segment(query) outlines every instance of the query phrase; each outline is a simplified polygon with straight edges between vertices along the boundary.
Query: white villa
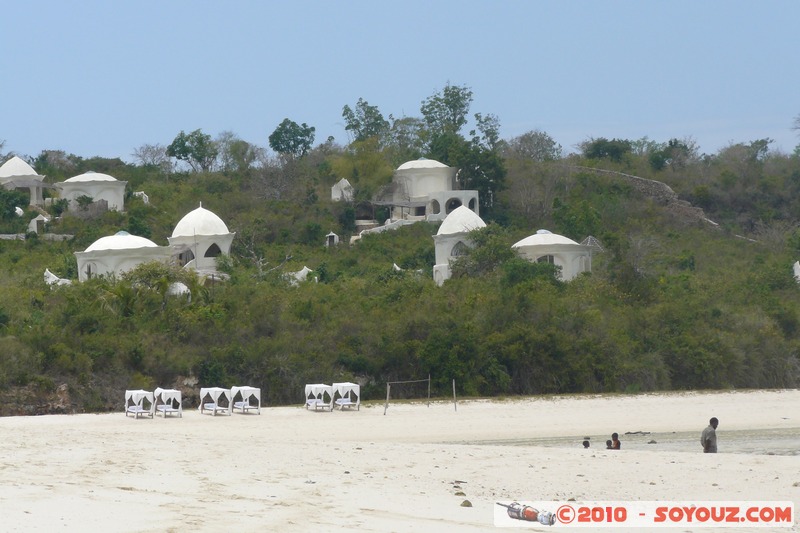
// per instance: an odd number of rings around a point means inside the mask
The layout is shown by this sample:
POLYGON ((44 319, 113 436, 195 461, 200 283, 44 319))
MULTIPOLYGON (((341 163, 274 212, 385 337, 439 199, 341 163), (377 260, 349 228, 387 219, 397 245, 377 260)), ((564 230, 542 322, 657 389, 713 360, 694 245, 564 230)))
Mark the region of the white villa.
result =
POLYGON ((214 213, 200 206, 186 215, 179 221, 168 240, 170 246, 177 255, 179 264, 187 268, 192 268, 202 274, 215 274, 217 270, 216 258, 221 255, 228 255, 235 233, 230 232, 221 218, 214 213))
POLYGON ((546 262, 561 267, 561 280, 570 281, 582 273, 591 271, 592 252, 596 247, 586 244, 580 244, 566 237, 552 233, 547 230, 540 229, 535 234, 525 238, 511 246, 522 257, 532 262, 546 262))
POLYGON ((455 190, 457 169, 443 164, 435 160, 422 158, 404 163, 395 170, 392 183, 382 201, 376 203, 391 206, 390 219, 395 220, 416 220, 438 221, 443 219, 460 206, 465 206, 479 216, 478 191, 472 190, 455 190))
POLYGON ((130 270, 142 263, 153 261, 169 262, 172 255, 171 249, 166 246, 159 246, 152 241, 143 237, 131 235, 127 232, 121 231, 113 235, 100 238, 82 252, 75 252, 78 265, 79 281, 83 282, 95 276, 102 275, 117 275, 130 270))
POLYGON ((468 237, 469 232, 486 226, 485 222, 474 212, 467 207, 462 205, 453 210, 443 221, 437 233, 433 238, 435 246, 435 264, 433 268, 433 278, 437 285, 441 286, 452 274, 450 266, 451 261, 464 253, 472 244, 468 237))
POLYGON ((107 174, 90 171, 55 184, 56 188, 60 191, 61 197, 69 201, 69 211, 76 211, 78 207, 77 199, 83 196, 90 197, 94 202, 105 200, 109 210, 124 211, 124 199, 127 182, 118 180, 107 174))
POLYGON ((331 187, 331 197, 332 201, 353 201, 354 197, 354 188, 346 178, 343 178, 331 187))
POLYGON ((34 169, 27 163, 17 156, 13 156, 0 167, 0 184, 7 189, 28 189, 30 192, 30 199, 29 204, 39 206, 44 204, 42 189, 47 186, 43 182, 44 176, 38 175, 34 169))
POLYGON ((167 263, 176 260, 182 267, 194 269, 202 276, 212 276, 225 277, 217 272, 216 257, 222 254, 228 254, 235 234, 230 232, 225 224, 218 216, 201 206, 182 217, 176 226, 167 246, 160 246, 147 238, 131 235, 123 230, 114 235, 100 238, 82 252, 75 252, 78 264, 79 281, 84 281, 96 275, 119 275, 145 262, 156 261, 167 263))

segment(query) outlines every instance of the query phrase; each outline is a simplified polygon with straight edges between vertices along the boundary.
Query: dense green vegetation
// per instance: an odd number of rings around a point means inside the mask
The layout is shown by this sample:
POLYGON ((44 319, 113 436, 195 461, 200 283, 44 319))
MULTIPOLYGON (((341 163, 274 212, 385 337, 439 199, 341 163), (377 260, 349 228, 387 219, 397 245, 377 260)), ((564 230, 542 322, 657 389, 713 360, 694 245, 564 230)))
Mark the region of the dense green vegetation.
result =
MULTIPOLYGON (((461 135, 472 92, 450 87, 423 102, 423 118, 388 119, 362 99, 343 113, 353 141, 342 147, 329 140, 309 150, 314 128, 284 120, 271 142, 288 148, 273 157, 229 133, 213 142, 201 132, 181 133, 171 147, 142 146, 136 164, 46 151, 29 162, 52 183, 88 170, 109 173, 129 184, 125 213, 110 212, 90 220, 66 215, 48 225, 47 231, 75 235, 70 241, 54 242, 32 235, 25 241, 0 241, 0 392, 5 413, 20 412, 11 400, 40 405, 24 412, 45 412, 59 385, 67 384, 73 409, 97 411, 119 408, 122 388, 181 386, 186 378, 195 386, 261 386, 266 403, 300 403, 303 383, 359 380, 366 399, 381 397, 386 381, 432 376, 436 393, 445 394, 454 378, 461 395, 495 395, 717 388, 796 387, 800 382, 800 294, 790 266, 800 257, 800 156, 770 152, 768 138, 734 144, 715 154, 699 154, 691 140, 587 140, 579 155, 562 156, 561 148, 542 131, 503 141, 497 138, 496 118, 476 114, 477 132, 461 135), (462 186, 481 190, 481 216, 490 224, 474 236, 478 246, 454 268, 455 277, 439 288, 432 281, 434 224, 422 223, 348 243, 357 218, 382 216, 368 201, 403 160, 427 155, 464 170, 462 186), (121 277, 52 288, 42 282, 45 267, 62 277, 77 279, 75 255, 97 239, 123 229, 165 245, 175 223, 200 203, 221 216, 236 235, 231 255, 222 262, 230 280, 203 284, 189 273, 149 263, 121 277), (593 260, 593 272, 568 283, 558 281, 551 265, 530 264, 515 257, 509 245, 543 227, 578 241, 591 234, 605 247, 593 260), (714 223, 639 191, 625 175, 593 171, 606 170, 662 181, 714 223), (345 176, 356 188, 355 202, 330 202, 330 186, 345 176), (314 270, 313 279, 293 287, 284 275, 306 265, 314 270), (178 279, 191 288, 191 298, 167 295, 167 286, 178 279), (326 249, 325 234, 339 233, 343 244, 326 249), (129 193, 141 190, 149 194, 149 206, 129 193), (193 163, 190 169, 175 167, 176 160, 193 163)), ((18 193, 0 190, 1 233, 20 233, 36 211, 15 217, 18 193)))

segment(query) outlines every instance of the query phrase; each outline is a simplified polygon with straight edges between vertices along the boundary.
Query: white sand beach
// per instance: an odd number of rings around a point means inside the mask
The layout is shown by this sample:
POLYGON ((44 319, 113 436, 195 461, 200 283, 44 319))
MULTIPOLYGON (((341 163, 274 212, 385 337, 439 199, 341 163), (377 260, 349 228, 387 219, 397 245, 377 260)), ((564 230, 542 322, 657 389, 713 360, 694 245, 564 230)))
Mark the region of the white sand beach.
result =
POLYGON ((383 403, 364 404, 359 411, 312 412, 300 406, 261 409, 263 413, 214 417, 186 408, 183 418, 133 419, 122 413, 0 418, 4 446, 0 447, 0 531, 43 531, 119 532, 250 531, 492 531, 496 501, 653 501, 791 501, 800 510, 800 438, 800 396, 800 390, 773 391, 711 392, 459 401, 456 411, 452 402, 392 403, 385 416, 383 403), (698 436, 712 415, 719 418, 719 454, 702 454, 698 436), (742 453, 742 441, 763 434, 770 435, 760 452, 742 453), (622 441, 621 451, 605 451, 605 439, 617 431, 622 441), (780 455, 770 453, 770 439, 775 439, 780 455), (584 437, 592 437, 589 450, 580 445, 584 437), (795 441, 794 455, 783 452, 795 441))

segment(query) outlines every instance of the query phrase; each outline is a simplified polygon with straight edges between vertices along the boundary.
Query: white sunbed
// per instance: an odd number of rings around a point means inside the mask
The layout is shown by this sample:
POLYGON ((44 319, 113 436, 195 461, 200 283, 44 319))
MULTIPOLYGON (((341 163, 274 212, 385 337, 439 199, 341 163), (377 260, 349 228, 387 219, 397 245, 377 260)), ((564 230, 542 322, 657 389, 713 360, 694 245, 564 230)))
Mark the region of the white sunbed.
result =
POLYGON ((219 412, 226 413, 229 417, 231 414, 231 390, 216 387, 210 388, 201 388, 200 397, 200 414, 210 410, 214 417, 219 412), (222 404, 219 400, 223 400, 222 404))
POLYGON ((333 383, 332 388, 333 388, 334 406, 339 407, 340 411, 346 408, 350 409, 354 407, 358 410, 360 410, 360 386, 357 384, 349 382, 344 382, 342 383, 333 383))
POLYGON ((333 407, 333 398, 332 400, 333 388, 331 385, 321 384, 307 384, 305 387, 305 394, 306 400, 305 405, 307 410, 312 408, 315 410, 324 410, 326 409, 332 411, 333 407))
POLYGON ((172 389, 167 389, 157 388, 154 392, 155 398, 156 414, 160 413, 165 419, 170 415, 176 415, 182 418, 182 394, 180 390, 172 389))
POLYGON ((125 412, 126 418, 130 413, 136 419, 142 416, 148 416, 153 419, 154 413, 154 393, 150 391, 140 390, 126 390, 125 395, 125 412))
POLYGON ((247 386, 237 386, 231 388, 231 396, 233 403, 233 410, 240 409, 243 414, 254 409, 260 415, 261 401, 261 389, 247 386))

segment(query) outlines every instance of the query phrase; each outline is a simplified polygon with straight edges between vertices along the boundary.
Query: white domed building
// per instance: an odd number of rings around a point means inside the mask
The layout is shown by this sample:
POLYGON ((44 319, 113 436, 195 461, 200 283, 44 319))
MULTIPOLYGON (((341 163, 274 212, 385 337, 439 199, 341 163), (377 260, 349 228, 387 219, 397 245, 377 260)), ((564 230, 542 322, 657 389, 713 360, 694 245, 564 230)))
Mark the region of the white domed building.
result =
POLYGON ((79 206, 76 200, 83 196, 90 197, 95 202, 106 201, 109 210, 124 211, 124 199, 127 182, 118 180, 107 174, 90 171, 55 184, 60 191, 62 198, 69 201, 69 211, 76 211, 79 206))
POLYGON ((472 190, 455 190, 457 169, 443 164, 435 160, 422 158, 404 163, 395 170, 391 188, 391 200, 378 203, 392 204, 391 219, 421 220, 436 221, 442 220, 458 207, 465 206, 479 216, 478 191, 472 190))
POLYGON ((540 229, 537 233, 519 241, 512 246, 519 256, 532 262, 546 262, 561 267, 561 278, 564 282, 573 279, 583 272, 591 272, 591 264, 592 252, 596 247, 589 245, 580 244, 566 237, 552 233, 548 230, 540 229))
POLYGON ((433 278, 437 285, 441 286, 452 274, 450 267, 450 261, 464 254, 467 249, 473 246, 468 236, 469 232, 486 226, 485 222, 474 212, 467 207, 462 205, 453 210, 443 221, 437 233, 433 238, 435 246, 435 264, 433 268, 433 278))
POLYGON ((119 275, 134 268, 142 263, 153 261, 169 262, 173 253, 168 246, 160 246, 146 238, 132 235, 125 231, 121 231, 113 235, 100 238, 82 252, 75 252, 78 266, 79 281, 83 282, 95 276, 119 275))
POLYGON ((230 232, 221 218, 214 213, 204 208, 201 203, 198 208, 185 215, 178 223, 168 241, 180 264, 188 268, 192 268, 201 273, 217 273, 216 257, 223 254, 228 255, 235 233, 230 232))
POLYGON ((0 184, 7 189, 28 189, 30 192, 30 205, 44 205, 42 190, 46 186, 43 182, 44 176, 38 175, 34 169, 27 163, 17 156, 13 156, 0 167, 0 184))

